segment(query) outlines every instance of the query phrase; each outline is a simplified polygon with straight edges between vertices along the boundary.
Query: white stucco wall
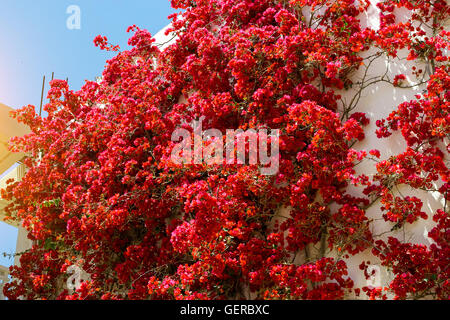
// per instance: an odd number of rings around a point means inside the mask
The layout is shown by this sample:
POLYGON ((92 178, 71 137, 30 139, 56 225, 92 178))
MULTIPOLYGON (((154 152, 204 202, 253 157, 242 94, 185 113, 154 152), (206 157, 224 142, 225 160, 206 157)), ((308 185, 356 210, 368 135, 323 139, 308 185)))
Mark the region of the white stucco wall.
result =
MULTIPOLYGON (((388 83, 382 82, 368 87, 363 93, 355 112, 365 112, 371 123, 365 128, 366 138, 354 147, 358 150, 365 150, 378 149, 381 154, 381 160, 387 159, 391 156, 399 154, 406 151, 406 142, 398 131, 388 138, 380 139, 375 135, 377 120, 385 118, 401 103, 417 99, 413 96, 422 92, 427 88, 425 84, 406 89, 397 88, 388 83)), ((433 242, 427 234, 436 224, 431 220, 437 209, 444 207, 444 198, 438 193, 432 193, 413 189, 406 186, 400 186, 396 195, 409 196, 415 196, 422 200, 424 204, 422 210, 428 214, 428 220, 421 219, 413 224, 407 224, 395 232, 386 234, 380 238, 385 240, 390 236, 394 236, 401 241, 429 245, 433 242)), ((411 72, 413 66, 429 71, 430 67, 425 64, 420 64, 416 61, 399 60, 395 59, 390 61, 384 57, 377 60, 371 67, 367 77, 379 75, 388 67, 388 76, 392 81, 397 74, 406 74, 408 82, 403 84, 409 86, 420 82, 411 72)), ((380 262, 368 251, 350 258, 347 262, 350 270, 350 275, 358 288, 372 283, 366 280, 358 265, 363 261, 371 261, 375 266, 380 262)), ((372 226, 372 232, 376 235, 390 230, 394 224, 384 222, 382 218, 381 204, 378 202, 366 211, 366 215, 370 218, 376 219, 372 226)), ((369 14, 366 18, 367 25, 373 28, 379 28, 379 20, 378 11, 375 0, 370 7, 369 14)), ((356 168, 357 173, 372 176, 376 173, 375 162, 367 161, 356 168)), ((379 268, 374 280, 378 281, 378 285, 385 286, 392 280, 392 275, 385 269, 379 268)), ((409 17, 406 11, 397 11, 399 17, 396 21, 406 21, 409 17)), ((350 91, 343 94, 344 99, 348 99, 353 96, 354 92, 350 91)), ((406 58, 408 51, 399 51, 399 57, 406 58)), ((361 190, 353 189, 352 193, 360 196, 361 190)), ((355 77, 362 76, 362 70, 355 77)))

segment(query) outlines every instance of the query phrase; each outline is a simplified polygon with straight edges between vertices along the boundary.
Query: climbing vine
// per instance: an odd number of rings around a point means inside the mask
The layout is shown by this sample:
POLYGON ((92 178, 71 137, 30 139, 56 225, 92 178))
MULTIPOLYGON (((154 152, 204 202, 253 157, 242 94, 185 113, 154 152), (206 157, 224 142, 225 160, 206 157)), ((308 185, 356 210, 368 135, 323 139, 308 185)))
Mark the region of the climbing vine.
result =
POLYGON ((445 28, 450 10, 445 0, 385 0, 375 5, 363 0, 171 0, 172 7, 181 11, 169 17, 173 22, 167 34, 175 35, 177 40, 162 50, 150 33, 136 26, 129 27, 131 49, 122 51, 101 35, 93 43, 102 49, 117 52, 107 63, 100 83, 89 81, 76 93, 63 80, 52 80, 45 110, 49 116, 39 118, 33 106, 26 106, 13 115, 31 128, 31 134, 13 140, 12 150, 25 152, 28 171, 22 181, 11 183, 1 196, 11 202, 7 209, 10 219, 22 220, 34 243, 32 248, 20 256, 21 265, 12 268, 13 281, 5 286, 4 293, 10 299, 21 297, 31 299, 338 299, 366 295, 373 299, 450 298, 449 268, 450 250, 449 185, 450 83, 448 57, 449 33, 445 28), (189 123, 204 116, 204 129, 280 129, 280 169, 275 176, 262 176, 257 165, 174 164, 170 157, 174 144, 170 134, 179 127, 189 129, 189 123), (426 89, 413 100, 402 103, 385 119, 376 119, 359 110, 361 98, 370 87, 381 84, 404 90, 424 85, 426 89), (349 273, 348 258, 369 252, 374 261, 364 261, 359 268, 370 279, 369 265, 377 259, 392 275, 392 281, 382 286, 357 286, 349 273), (378 138, 384 139, 399 131, 407 149, 385 159, 377 149, 361 150, 356 148, 369 132, 364 129, 372 121, 376 121, 378 138), (430 245, 411 243, 397 235, 400 229, 424 219, 433 219, 436 226, 427 234, 434 242, 430 245), (79 265, 91 277, 74 293, 65 287, 68 266, 79 265), (400 63, 415 62, 410 74, 390 74, 389 69, 373 72, 373 65, 381 59, 400 63), (439 196, 443 206, 430 213, 419 196, 402 195, 402 186, 439 196), (379 235, 372 232, 375 219, 366 212, 379 204, 378 217, 388 230, 379 235), (380 27, 362 25, 363 16, 375 8, 380 11, 380 27), (374 166, 375 176, 359 172, 356 168, 364 161, 374 166), (357 196, 351 190, 356 188, 363 191, 357 196))

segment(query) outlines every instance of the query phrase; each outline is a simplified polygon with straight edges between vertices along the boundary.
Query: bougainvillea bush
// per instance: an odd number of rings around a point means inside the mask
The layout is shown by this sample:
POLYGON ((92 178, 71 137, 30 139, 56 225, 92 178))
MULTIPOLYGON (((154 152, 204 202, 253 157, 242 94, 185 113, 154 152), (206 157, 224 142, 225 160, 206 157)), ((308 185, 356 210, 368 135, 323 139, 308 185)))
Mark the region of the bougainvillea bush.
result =
POLYGON ((449 203, 450 68, 447 53, 450 33, 445 29, 450 10, 445 0, 386 0, 376 3, 353 0, 172 0, 172 6, 178 10, 167 33, 177 38, 162 50, 150 33, 135 26, 129 27, 131 49, 123 51, 100 35, 93 42, 102 49, 117 52, 106 64, 101 82, 88 82, 76 93, 63 80, 52 80, 45 118, 36 115, 34 106, 27 106, 16 112, 14 117, 31 127, 32 134, 13 140, 12 150, 26 153, 27 174, 22 181, 11 183, 1 196, 12 201, 7 210, 11 219, 22 220, 34 247, 21 254, 20 265, 12 268, 13 281, 4 287, 7 298, 46 299, 339 299, 354 297, 378 299, 450 298, 450 230, 449 203), (280 129, 280 169, 275 176, 262 176, 257 165, 174 164, 170 157, 174 144, 170 134, 179 127, 189 129, 189 123, 202 117, 204 129, 280 129), (417 86, 424 87, 413 100, 400 103, 387 118, 377 119, 359 110, 361 97, 377 83, 403 90, 417 86), (376 121, 379 140, 395 134, 407 146, 386 159, 376 149, 360 150, 355 147, 365 139, 367 125, 376 121), (377 262, 392 275, 390 281, 379 286, 358 286, 349 272, 348 260, 362 252, 374 258, 360 263, 360 271, 368 280, 372 275, 371 264, 377 262), (431 218, 435 223, 427 235, 433 244, 417 244, 397 236, 404 227, 431 218), (408 74, 390 75, 382 69, 374 76, 367 70, 379 58, 414 64, 408 74), (78 264, 88 276, 74 293, 66 287, 68 267, 78 264), (440 209, 429 211, 421 198, 398 191, 403 187, 439 197, 440 209), (365 26, 361 21, 375 7, 379 12, 379 27, 365 26), (368 162, 376 173, 367 175, 356 170, 359 163, 368 162), (387 231, 375 235, 372 226, 375 220, 384 224, 387 231), (366 211, 378 205, 378 217, 370 217, 366 211))

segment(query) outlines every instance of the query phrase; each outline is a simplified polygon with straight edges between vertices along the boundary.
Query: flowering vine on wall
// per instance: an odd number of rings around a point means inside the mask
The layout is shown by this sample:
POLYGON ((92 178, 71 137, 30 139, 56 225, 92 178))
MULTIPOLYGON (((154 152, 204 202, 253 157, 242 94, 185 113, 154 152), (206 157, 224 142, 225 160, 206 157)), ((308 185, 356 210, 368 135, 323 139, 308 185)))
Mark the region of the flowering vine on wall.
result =
MULTIPOLYGON (((449 154, 450 116, 449 109, 450 67, 447 54, 450 33, 444 29, 450 10, 445 0, 384 0, 376 5, 380 11, 380 29, 363 26, 360 21, 371 4, 365 0, 172 0, 172 6, 182 11, 171 16, 173 26, 167 32, 178 36, 176 41, 161 52, 150 33, 135 26, 129 27, 131 50, 122 51, 100 35, 93 42, 102 49, 118 52, 106 65, 101 83, 87 81, 80 91, 71 91, 64 80, 52 80, 46 118, 37 117, 34 106, 27 106, 16 112, 15 117, 32 128, 32 134, 14 140, 13 150, 25 152, 28 171, 23 181, 11 183, 1 196, 12 201, 7 210, 11 219, 21 219, 35 245, 20 257, 21 265, 12 268, 13 281, 4 287, 7 298, 48 299, 226 299, 236 298, 291 299, 341 299, 354 296, 374 298, 450 298, 450 280, 449 154), (184 165, 171 163, 172 131, 204 116, 205 129, 280 129, 280 163, 277 175, 262 176, 257 165, 184 165), (426 90, 413 100, 400 104, 386 119, 375 119, 357 110, 363 90, 382 82, 402 90, 426 83, 426 90), (394 276, 386 286, 357 286, 348 271, 347 258, 368 251, 394 276), (408 147, 388 159, 381 159, 379 150, 357 150, 354 145, 365 139, 365 125, 377 120, 377 136, 382 140, 398 130, 408 147), (407 52, 407 61, 414 61, 412 84, 403 73, 391 78, 385 72, 373 77, 366 72, 376 59, 402 59, 401 52, 407 52), (427 234, 434 243, 427 246, 406 241, 395 236, 399 229, 424 219, 434 219, 435 225, 427 234), (434 212, 427 212, 420 197, 404 195, 397 189, 402 186, 440 195, 444 205, 434 212), (74 294, 66 289, 67 268, 77 263, 90 277, 74 294), (389 229, 383 236, 372 233, 373 220, 366 211, 376 204, 381 204, 379 215, 389 229), (356 166, 366 160, 377 167, 375 176, 357 173, 356 166), (361 188, 362 194, 356 197, 348 188, 361 188), (352 99, 343 99, 342 94, 352 91, 352 99), (401 23, 398 11, 410 18, 401 23)), ((359 266, 367 278, 371 277, 370 260, 359 266)))

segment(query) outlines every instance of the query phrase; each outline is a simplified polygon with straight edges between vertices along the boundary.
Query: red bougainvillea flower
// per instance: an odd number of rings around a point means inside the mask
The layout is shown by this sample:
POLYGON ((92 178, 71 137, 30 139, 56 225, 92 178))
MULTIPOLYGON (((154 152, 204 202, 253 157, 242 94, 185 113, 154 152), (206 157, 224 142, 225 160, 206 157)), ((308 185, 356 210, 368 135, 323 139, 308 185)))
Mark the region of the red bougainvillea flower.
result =
MULTIPOLYGON (((162 51, 148 31, 131 26, 130 50, 121 51, 105 37, 97 36, 93 43, 102 49, 116 52, 116 56, 107 62, 100 83, 88 81, 78 92, 71 91, 66 81, 52 80, 46 118, 37 116, 32 105, 15 112, 15 117, 32 128, 29 136, 13 139, 12 150, 25 152, 28 171, 22 181, 10 184, 1 194, 10 204, 6 209, 10 218, 22 221, 34 246, 21 256, 20 265, 10 269, 14 280, 3 289, 8 299, 228 299, 241 298, 276 299, 342 299, 354 293, 375 298, 395 297, 400 299, 428 297, 448 299, 450 294, 449 271, 450 247, 448 141, 450 133, 448 32, 442 27, 450 11, 446 1, 385 0, 377 4, 380 11, 380 29, 364 26, 360 21, 369 9, 369 1, 341 0, 295 0, 287 1, 251 0, 171 0, 172 6, 182 12, 171 15, 172 25, 166 32, 177 35, 177 40, 162 51), (177 128, 190 129, 188 124, 203 117, 204 130, 214 128, 224 133, 228 129, 280 129, 279 171, 274 176, 262 176, 257 165, 176 165, 169 159, 174 145, 170 135, 177 128), (385 119, 376 119, 378 138, 390 137, 397 130, 408 144, 405 151, 385 159, 378 150, 357 151, 354 144, 365 139, 369 117, 357 109, 362 90, 376 81, 404 88, 406 76, 371 78, 354 76, 357 71, 364 73, 375 58, 400 58, 400 50, 419 64, 428 64, 428 71, 412 70, 428 88, 414 100, 402 103, 385 119), (345 259, 363 252, 371 252, 394 277, 385 287, 358 287, 351 278, 345 259), (396 238, 393 232, 430 216, 436 224, 428 234, 434 244, 427 246, 396 238), (405 197, 396 190, 402 186, 443 197, 445 204, 436 211, 429 212, 420 196, 405 197), (89 276, 74 293, 66 290, 67 266, 78 263, 89 276), (374 220, 366 211, 377 202, 382 205, 378 213, 388 229, 389 239, 372 233, 374 220), (376 161, 375 176, 358 174, 356 166, 363 161, 376 161), (354 100, 348 101, 340 95, 359 87, 354 100), (411 19, 400 22, 396 12, 400 7, 411 19), (356 196, 352 188, 364 189, 356 196)), ((369 262, 360 267, 368 273, 369 262)))

